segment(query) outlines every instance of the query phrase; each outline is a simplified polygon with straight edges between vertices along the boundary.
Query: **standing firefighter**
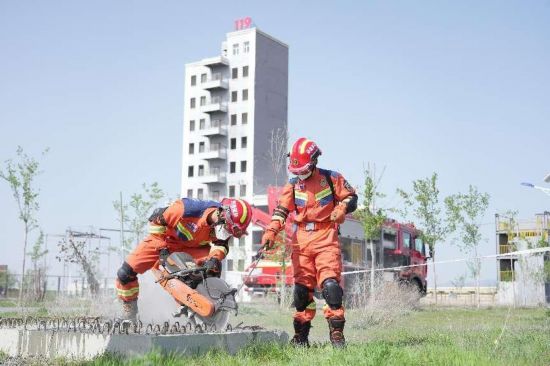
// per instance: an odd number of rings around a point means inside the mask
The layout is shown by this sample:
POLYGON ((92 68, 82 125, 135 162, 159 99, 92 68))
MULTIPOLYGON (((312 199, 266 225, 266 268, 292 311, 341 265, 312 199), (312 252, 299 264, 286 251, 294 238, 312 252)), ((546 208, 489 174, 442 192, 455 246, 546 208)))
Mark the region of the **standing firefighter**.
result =
POLYGON ((149 235, 130 253, 118 271, 115 285, 119 299, 123 302, 124 319, 135 320, 137 315, 137 300, 139 292, 139 286, 137 274, 141 274, 152 268, 161 254, 165 256, 173 252, 184 252, 192 256, 197 264, 206 266, 210 274, 218 274, 221 269, 221 262, 228 253, 228 242, 231 237, 240 237, 245 234, 252 217, 251 207, 246 201, 239 199, 224 199, 220 202, 182 198, 169 206, 156 209, 149 219, 150 223, 149 235))
POLYGON ((292 237, 292 263, 294 274, 294 302, 296 309, 293 322, 295 333, 291 343, 296 345, 309 346, 308 338, 311 322, 316 312, 313 296, 314 288, 319 287, 326 302, 323 310, 329 326, 331 343, 336 347, 343 347, 345 343, 343 332, 345 322, 344 311, 342 304, 343 290, 340 284, 342 267, 340 246, 338 240, 338 225, 344 222, 346 214, 355 211, 357 204, 357 195, 343 176, 336 172, 317 168, 317 160, 322 152, 314 142, 305 138, 300 138, 293 145, 289 155, 290 159, 288 170, 295 175, 284 187, 271 221, 262 238, 262 243, 268 248, 272 247, 278 234, 284 227, 284 223, 291 211, 296 211, 294 233, 292 237))

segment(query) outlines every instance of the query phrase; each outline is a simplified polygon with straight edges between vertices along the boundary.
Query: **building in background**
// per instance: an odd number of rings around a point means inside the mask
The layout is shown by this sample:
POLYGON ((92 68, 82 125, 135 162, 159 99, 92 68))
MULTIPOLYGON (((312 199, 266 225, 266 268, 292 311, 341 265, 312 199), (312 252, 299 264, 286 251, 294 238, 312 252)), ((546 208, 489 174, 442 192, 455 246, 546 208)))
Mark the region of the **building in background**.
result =
POLYGON ((497 274, 498 285, 497 300, 500 304, 512 304, 518 306, 534 306, 550 302, 550 252, 515 255, 513 252, 537 248, 549 247, 550 225, 550 211, 535 215, 535 220, 516 220, 512 217, 496 214, 497 274))
MULTIPOLYGON (((184 197, 218 200, 224 197, 237 197, 246 199, 257 207, 267 207, 267 186, 284 182, 287 178, 284 168, 276 178, 272 164, 272 160, 268 152, 273 133, 287 134, 288 84, 288 46, 280 41, 254 27, 250 27, 251 23, 249 17, 235 23, 239 30, 228 33, 222 43, 220 55, 187 64, 185 70, 184 125, 183 140, 182 179, 181 192, 184 197)), ((252 226, 248 236, 232 243, 225 266, 228 271, 243 271, 251 261, 259 246, 262 230, 252 226)), ((240 282, 240 276, 234 280, 227 278, 228 282, 240 282)))

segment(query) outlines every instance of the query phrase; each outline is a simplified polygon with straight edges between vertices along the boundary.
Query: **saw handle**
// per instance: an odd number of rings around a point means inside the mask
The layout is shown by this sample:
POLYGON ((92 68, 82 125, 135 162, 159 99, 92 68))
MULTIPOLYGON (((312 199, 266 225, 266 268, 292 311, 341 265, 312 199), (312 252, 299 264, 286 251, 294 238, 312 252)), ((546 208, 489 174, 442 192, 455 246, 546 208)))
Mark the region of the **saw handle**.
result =
POLYGON ((203 267, 197 267, 192 269, 182 270, 177 271, 169 273, 166 275, 160 278, 159 280, 155 281, 157 283, 166 280, 172 279, 177 277, 186 276, 192 274, 197 274, 203 272, 203 273, 207 271, 206 267, 202 266, 203 267))

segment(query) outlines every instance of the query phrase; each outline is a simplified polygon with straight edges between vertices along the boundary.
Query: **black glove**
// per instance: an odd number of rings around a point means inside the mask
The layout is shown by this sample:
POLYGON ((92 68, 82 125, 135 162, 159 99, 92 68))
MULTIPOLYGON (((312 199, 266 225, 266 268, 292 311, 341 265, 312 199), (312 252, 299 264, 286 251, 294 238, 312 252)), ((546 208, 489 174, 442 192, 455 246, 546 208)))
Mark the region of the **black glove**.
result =
POLYGON ((219 273, 221 270, 221 261, 214 257, 212 257, 205 261, 204 266, 206 269, 207 273, 219 273))

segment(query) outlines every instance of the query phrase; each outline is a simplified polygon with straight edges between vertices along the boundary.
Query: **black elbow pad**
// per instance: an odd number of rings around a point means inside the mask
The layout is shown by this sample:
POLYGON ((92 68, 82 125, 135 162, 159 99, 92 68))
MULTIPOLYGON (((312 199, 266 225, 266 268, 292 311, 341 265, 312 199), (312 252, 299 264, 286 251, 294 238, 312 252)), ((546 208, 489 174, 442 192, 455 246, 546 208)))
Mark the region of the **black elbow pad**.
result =
POLYGON ((355 195, 350 196, 350 200, 348 201, 346 209, 346 213, 350 213, 354 212, 357 208, 358 196, 354 194, 355 195))

